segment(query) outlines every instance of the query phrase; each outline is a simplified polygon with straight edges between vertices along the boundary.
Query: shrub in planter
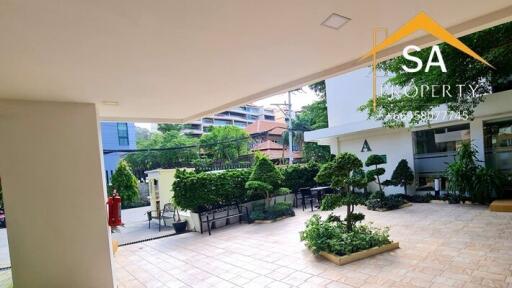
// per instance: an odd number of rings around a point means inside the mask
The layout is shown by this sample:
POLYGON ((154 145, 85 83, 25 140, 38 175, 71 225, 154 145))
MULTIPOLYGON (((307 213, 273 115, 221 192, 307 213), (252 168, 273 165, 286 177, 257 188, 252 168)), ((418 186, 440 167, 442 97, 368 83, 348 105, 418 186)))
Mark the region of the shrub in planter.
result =
POLYGON ((388 229, 379 229, 366 225, 354 225, 350 231, 347 225, 334 216, 329 216, 326 220, 322 220, 319 215, 314 215, 307 221, 305 230, 301 234, 301 241, 305 241, 307 247, 317 254, 320 252, 325 252, 341 256, 380 246, 391 243, 389 238, 388 229))
POLYGON ((252 220, 272 220, 283 217, 288 216, 295 216, 291 203, 282 202, 278 202, 272 206, 265 208, 261 210, 257 210, 255 209, 252 211, 250 216, 252 220))
MULTIPOLYGON (((235 203, 245 203, 248 199, 248 194, 245 186, 251 174, 251 170, 247 169, 241 169, 237 170, 230 170, 218 173, 209 173, 203 172, 199 173, 183 170, 176 171, 175 181, 173 184, 174 198, 176 205, 182 209, 194 212, 201 212, 212 208, 235 203)), ((259 199, 264 199, 261 195, 259 199)))
POLYGON ((367 209, 372 210, 382 209, 387 210, 392 210, 397 209, 401 206, 406 203, 404 199, 404 194, 394 194, 386 196, 383 192, 378 191, 371 194, 370 198, 366 202, 367 209))
POLYGON ((434 197, 432 194, 428 193, 423 195, 418 194, 414 195, 404 195, 404 199, 410 202, 415 203, 429 203, 432 199, 433 201, 434 197))
POLYGON ((275 192, 279 190, 281 182, 283 178, 280 172, 273 164, 269 159, 261 155, 259 155, 257 159, 253 170, 248 182, 245 184, 245 188, 249 191, 250 194, 261 194, 265 195, 265 201, 268 208, 272 197, 276 194, 275 192))

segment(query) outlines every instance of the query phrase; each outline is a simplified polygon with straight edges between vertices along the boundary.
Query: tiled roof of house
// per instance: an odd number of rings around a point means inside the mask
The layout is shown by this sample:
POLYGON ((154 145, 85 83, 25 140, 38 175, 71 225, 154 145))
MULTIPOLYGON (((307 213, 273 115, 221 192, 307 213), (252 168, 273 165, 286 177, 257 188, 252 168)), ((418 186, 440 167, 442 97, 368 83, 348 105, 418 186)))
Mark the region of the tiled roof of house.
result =
POLYGON ((282 135, 282 134, 287 128, 287 124, 273 121, 259 120, 257 120, 251 124, 246 127, 245 130, 250 134, 260 133, 263 132, 267 132, 272 135, 282 135))
MULTIPOLYGON (((283 157, 283 146, 270 140, 268 140, 261 143, 260 143, 253 148, 253 151, 259 151, 266 155, 271 159, 278 159, 283 157)), ((292 154, 293 158, 298 159, 298 158, 302 158, 302 153, 299 151, 293 151, 292 154)), ((284 158, 288 158, 288 151, 287 148, 284 152, 284 158)))

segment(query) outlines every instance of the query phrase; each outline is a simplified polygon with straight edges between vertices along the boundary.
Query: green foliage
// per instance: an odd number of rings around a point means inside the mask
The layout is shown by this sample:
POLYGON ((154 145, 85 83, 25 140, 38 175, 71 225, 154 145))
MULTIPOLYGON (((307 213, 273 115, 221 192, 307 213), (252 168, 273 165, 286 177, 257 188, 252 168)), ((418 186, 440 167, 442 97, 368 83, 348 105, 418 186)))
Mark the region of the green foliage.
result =
POLYGON ((362 163, 354 154, 345 152, 338 155, 336 157, 333 161, 327 163, 321 166, 321 168, 319 172, 315 178, 316 181, 322 183, 328 183, 334 188, 347 188, 352 171, 362 168, 362 163))
POLYGON ((283 177, 280 172, 268 158, 264 157, 259 157, 256 161, 253 171, 249 180, 252 181, 259 181, 267 184, 271 186, 272 190, 276 190, 280 187, 283 177))
POLYGON ((473 202, 477 202, 483 204, 489 204, 494 197, 499 198, 503 192, 506 179, 505 175, 499 171, 489 168, 484 167, 480 167, 477 171, 475 176, 474 183, 474 188, 471 198, 473 202))
POLYGON ((236 203, 245 203, 248 199, 248 193, 245 186, 251 174, 251 170, 247 169, 242 169, 238 170, 229 170, 218 173, 209 173, 203 172, 199 173, 182 170, 178 170, 176 174, 176 178, 173 184, 174 196, 174 201, 178 207, 185 210, 189 210, 195 212, 200 212, 225 205, 230 205, 236 203))
POLYGON ((399 185, 404 187, 404 191, 406 195, 407 193, 407 185, 412 185, 414 181, 414 174, 412 170, 409 166, 407 160, 403 159, 401 160, 400 160, 397 166, 393 172, 391 178, 391 184, 395 186, 399 185))
POLYGON ((183 125, 179 124, 158 124, 158 126, 157 130, 164 134, 168 132, 174 131, 179 132, 183 129, 183 125))
MULTIPOLYGON (((459 85, 478 87, 477 94, 496 92, 507 90, 512 87, 512 44, 512 22, 496 26, 458 38, 465 44, 493 65, 497 69, 492 69, 444 42, 439 45, 448 72, 444 73, 439 69, 431 69, 427 74, 423 70, 413 73, 408 73, 402 69, 402 65, 410 66, 410 62, 402 56, 391 59, 380 64, 377 68, 392 76, 387 83, 400 88, 407 88, 413 85, 417 87, 436 85, 449 85, 454 90, 459 85)), ((413 116, 410 122, 411 126, 424 122, 421 118, 421 112, 428 112, 442 104, 448 104, 448 111, 465 114, 471 118, 475 108, 478 104, 486 99, 482 97, 472 97, 471 89, 467 88, 463 92, 462 98, 455 97, 409 97, 404 94, 393 97, 386 95, 377 98, 377 110, 373 111, 373 103, 371 99, 359 109, 367 112, 369 117, 378 120, 383 120, 385 125, 389 127, 402 127, 406 124, 400 120, 406 118, 408 112, 413 112, 413 116), (389 115, 397 115, 401 117, 390 118, 389 115)), ((430 54, 430 49, 424 49, 411 54, 421 59, 425 64, 430 54)))
POLYGON ((378 165, 385 164, 385 160, 381 155, 373 154, 366 159, 365 165, 367 167, 374 166, 374 169, 369 170, 368 173, 368 179, 371 181, 375 181, 372 179, 376 179, 379 187, 379 189, 382 193, 382 187, 380 179, 380 175, 381 176, 385 173, 385 169, 381 167, 378 167, 378 165))
POLYGON ((200 143, 208 157, 216 161, 229 162, 236 160, 242 155, 245 155, 249 153, 250 136, 244 129, 234 126, 220 126, 218 127, 212 127, 211 131, 207 134, 203 134, 200 139, 200 143))
POLYGON ((301 188, 317 186, 316 185, 315 177, 318 173, 320 168, 318 164, 314 162, 310 162, 305 165, 297 164, 288 165, 286 168, 282 169, 282 174, 284 178, 281 185, 293 191, 297 191, 301 188))
POLYGON ((360 170, 364 164, 352 153, 340 153, 334 160, 323 165, 320 170, 315 179, 317 182, 324 183, 329 183, 334 188, 344 188, 343 194, 327 196, 323 198, 321 210, 330 210, 345 205, 347 208, 347 213, 346 217, 347 221, 347 229, 351 231, 354 223, 350 221, 352 218, 350 214, 354 212, 354 207, 360 203, 360 197, 351 191, 350 184, 359 183, 360 179, 360 170), (357 171, 355 175, 353 171, 357 171))
MULTIPOLYGON (((126 156, 125 159, 133 169, 150 169, 164 167, 168 167, 170 163, 191 162, 198 158, 199 152, 198 147, 191 148, 159 151, 151 151, 131 153, 126 156)), ((164 133, 152 133, 149 139, 139 139, 137 142, 137 148, 140 149, 163 148, 168 148, 197 145, 199 140, 182 134, 178 131, 171 130, 164 133)))
POLYGON ((291 190, 285 187, 282 187, 277 190, 277 195, 286 195, 291 193, 291 190))
POLYGON ((445 172, 445 175, 448 179, 448 189, 450 193, 462 195, 470 195, 474 193, 475 182, 474 182, 478 168, 476 161, 478 161, 476 148, 469 142, 466 142, 461 144, 461 145, 457 150, 455 161, 449 164, 445 172))
POLYGON ((386 196, 384 192, 376 191, 370 195, 369 199, 367 200, 365 204, 369 210, 374 210, 378 209, 391 210, 397 209, 401 206, 406 203, 404 198, 404 194, 394 194, 386 196))
POLYGON ((281 182, 283 178, 280 172, 273 164, 269 159, 261 155, 259 155, 256 160, 256 162, 251 175, 248 181, 245 186, 251 194, 260 194, 264 193, 266 199, 267 205, 270 205, 270 199, 273 195, 280 187, 281 182))
POLYGON ((122 200, 122 203, 131 203, 136 202, 139 198, 139 192, 137 178, 133 175, 127 161, 121 160, 116 170, 112 176, 111 183, 112 189, 116 189, 122 200))
MULTIPOLYGON (((307 247, 317 254, 322 251, 341 256, 380 246, 391 243, 389 238, 388 229, 381 230, 367 225, 358 225, 350 230, 343 222, 335 221, 333 217, 323 221, 319 215, 313 215, 306 224, 306 228, 301 234, 301 241, 305 241, 307 247)), ((360 214, 356 217, 354 213, 354 220, 361 218, 360 214)))
POLYGON ((330 151, 330 147, 326 145, 320 145, 314 142, 305 142, 303 148, 303 160, 309 162, 325 163, 329 161, 334 157, 331 153, 330 151))
POLYGON ((250 217, 253 220, 271 220, 286 216, 294 216, 294 212, 291 203, 283 202, 278 202, 272 206, 268 207, 265 209, 261 210, 257 210, 255 209, 251 212, 250 217))
POLYGON ((427 194, 421 195, 422 194, 408 195, 404 195, 404 197, 403 198, 409 202, 416 203, 429 203, 432 199, 433 201, 434 197, 432 194, 428 193, 427 194))

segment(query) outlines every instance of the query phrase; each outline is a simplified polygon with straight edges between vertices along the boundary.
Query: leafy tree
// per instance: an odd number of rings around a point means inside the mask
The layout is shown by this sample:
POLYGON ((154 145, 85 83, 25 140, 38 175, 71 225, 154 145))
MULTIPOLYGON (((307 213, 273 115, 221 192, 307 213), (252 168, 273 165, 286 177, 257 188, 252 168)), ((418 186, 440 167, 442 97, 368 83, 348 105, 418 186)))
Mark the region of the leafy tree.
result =
POLYGON ((369 170, 368 173, 368 178, 372 180, 369 181, 374 181, 374 179, 376 179, 379 187, 379 191, 383 192, 380 177, 381 176, 385 173, 385 169, 377 166, 380 165, 385 164, 385 161, 383 157, 379 155, 373 154, 366 159, 365 166, 368 167, 374 166, 374 169, 369 170))
POLYGON ((152 132, 148 129, 141 127, 137 127, 137 126, 135 127, 136 133, 136 137, 137 141, 146 140, 150 139, 152 134, 152 132))
POLYGON ((269 207, 271 198, 274 192, 276 192, 279 188, 283 179, 283 177, 280 172, 266 156, 258 155, 254 168, 249 180, 246 184, 246 188, 252 193, 264 193, 265 195, 267 207, 269 207))
POLYGON ((158 124, 158 126, 157 130, 163 133, 169 132, 171 131, 175 131, 179 132, 183 129, 183 125, 179 124, 158 124))
POLYGON ((316 184, 315 177, 318 173, 320 168, 318 164, 314 162, 310 162, 305 165, 296 164, 289 165, 281 171, 284 178, 282 182, 282 186, 286 187, 295 192, 301 188, 308 187, 314 187, 316 184))
MULTIPOLYGON (((492 69, 444 42, 439 45, 448 72, 443 72, 439 69, 431 69, 428 73, 422 70, 413 73, 405 72, 401 65, 410 66, 410 62, 402 56, 394 58, 379 64, 378 68, 391 76, 387 82, 399 90, 404 92, 397 95, 384 94, 377 98, 377 109, 373 111, 373 103, 371 99, 359 109, 362 111, 367 111, 369 118, 380 120, 388 127, 402 127, 406 124, 401 119, 410 119, 411 126, 424 122, 423 115, 442 104, 447 104, 449 112, 464 114, 471 118, 476 106, 484 101, 484 97, 473 97, 471 88, 462 89, 462 97, 428 97, 411 97, 404 95, 407 88, 436 85, 449 85, 453 94, 458 94, 458 85, 477 87, 476 94, 478 95, 512 89, 512 21, 497 26, 461 37, 459 40, 465 44, 493 65, 497 69, 492 69), (413 118, 407 118, 410 111, 413 118)), ((427 63, 430 53, 430 49, 424 49, 411 54, 421 59, 423 63, 427 63)))
POLYGON ((406 196, 407 194, 407 185, 412 185, 414 181, 414 174, 412 170, 409 166, 407 160, 403 159, 401 160, 400 160, 397 166, 393 172, 391 178, 391 183, 394 187, 399 185, 404 187, 404 192, 406 196))
POLYGON ((292 127, 294 135, 294 141, 296 145, 303 148, 303 160, 308 162, 313 161, 321 163, 325 163, 331 159, 330 146, 320 145, 314 142, 308 142, 304 143, 304 139, 303 134, 304 132, 328 127, 328 118, 326 102, 326 94, 325 81, 320 81, 309 86, 317 95, 321 99, 303 107, 301 113, 300 111, 292 122, 292 127))
MULTIPOLYGON (((191 147, 182 149, 155 151, 151 151, 131 153, 126 156, 125 159, 130 165, 132 167, 136 169, 148 169, 173 167, 177 163, 189 163, 199 158, 198 157, 199 151, 198 147, 191 147)), ((140 149, 163 148, 173 148, 187 146, 193 146, 198 144, 198 139, 184 135, 177 131, 169 131, 164 133, 153 133, 148 140, 143 139, 137 140, 137 148, 140 149)))
POLYGON ((249 153, 250 136, 244 129, 234 126, 221 126, 219 127, 213 127, 210 133, 202 135, 200 139, 201 148, 205 151, 208 156, 216 161, 229 162, 236 160, 242 155, 245 155, 249 153))
POLYGON ((311 161, 320 163, 324 163, 330 161, 335 156, 330 153, 330 147, 326 145, 318 145, 317 143, 311 142, 306 142, 303 147, 303 160, 306 161, 311 162, 311 161))
POLYGON ((448 179, 448 190, 453 193, 458 193, 461 197, 467 194, 471 195, 472 191, 473 192, 475 176, 477 172, 478 166, 476 163, 477 159, 477 151, 470 142, 464 142, 457 150, 455 161, 448 165, 445 173, 448 179))
POLYGON ((137 178, 133 175, 127 161, 121 160, 116 170, 112 176, 111 184, 112 188, 116 190, 119 195, 124 203, 132 203, 139 199, 139 191, 138 187, 137 178))
POLYGON ((322 201, 321 210, 332 210, 338 207, 347 206, 347 214, 345 220, 347 224, 347 230, 352 231, 354 224, 358 221, 363 220, 364 216, 363 214, 353 215, 355 205, 360 204, 362 201, 359 196, 351 191, 350 186, 358 181, 354 179, 354 172, 362 168, 363 164, 353 153, 340 153, 334 160, 323 165, 322 166, 316 178, 316 182, 329 183, 335 189, 343 188, 345 194, 326 195, 322 201))

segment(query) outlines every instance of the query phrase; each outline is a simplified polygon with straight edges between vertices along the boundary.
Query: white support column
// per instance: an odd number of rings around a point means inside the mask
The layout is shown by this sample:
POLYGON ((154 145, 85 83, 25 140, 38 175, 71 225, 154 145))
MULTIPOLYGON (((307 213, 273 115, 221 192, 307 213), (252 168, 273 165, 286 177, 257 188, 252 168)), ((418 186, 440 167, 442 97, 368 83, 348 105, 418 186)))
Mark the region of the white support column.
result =
POLYGON ((472 143, 476 148, 478 151, 477 158, 483 162, 479 162, 480 165, 485 165, 485 153, 483 127, 483 122, 481 119, 477 118, 470 122, 470 134, 472 142, 472 143))
POLYGON ((106 195, 104 190, 98 124, 95 106, 91 104, 0 100, 0 175, 2 181, 8 226, 8 239, 11 258, 14 287, 114 287, 112 257, 105 205, 106 195))

